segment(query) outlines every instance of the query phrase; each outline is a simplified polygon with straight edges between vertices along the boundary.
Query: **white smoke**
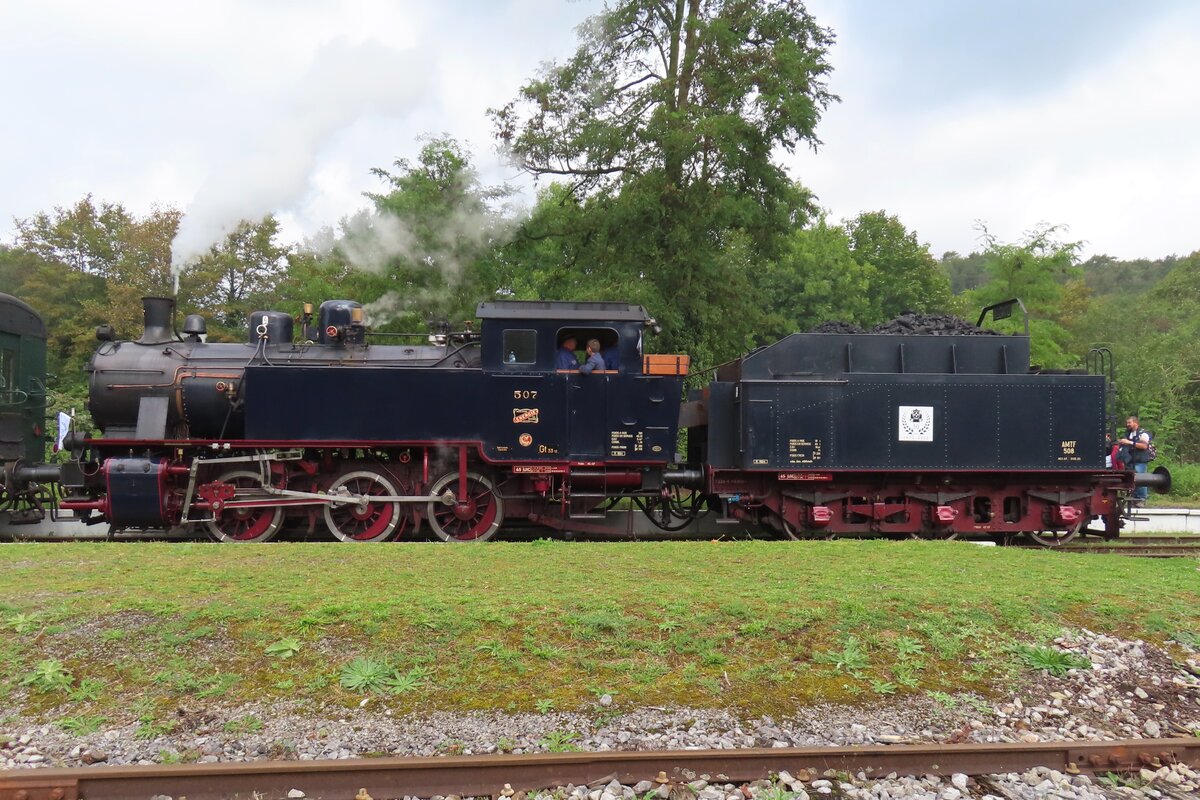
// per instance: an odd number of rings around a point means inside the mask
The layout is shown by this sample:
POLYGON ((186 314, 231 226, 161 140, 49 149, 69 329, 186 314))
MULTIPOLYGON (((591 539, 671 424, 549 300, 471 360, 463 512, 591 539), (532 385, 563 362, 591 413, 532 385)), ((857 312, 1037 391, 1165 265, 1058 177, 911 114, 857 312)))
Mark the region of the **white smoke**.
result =
POLYGON ((223 240, 243 220, 257 220, 297 202, 308 190, 319 153, 339 134, 365 115, 407 113, 416 104, 418 84, 411 76, 428 77, 429 66, 418 62, 415 54, 396 50, 373 40, 356 44, 340 38, 323 45, 315 54, 306 72, 293 84, 262 100, 261 111, 241 115, 228 127, 228 139, 212 143, 214 167, 185 212, 172 247, 172 271, 176 281, 186 265, 223 240))
POLYGON ((490 247, 499 247, 511 238, 526 211, 517 203, 506 203, 494 208, 469 200, 464 206, 454 208, 438 222, 433 232, 421 237, 399 217, 385 211, 364 210, 341 220, 339 236, 327 227, 306 243, 307 248, 321 256, 336 258, 357 269, 377 274, 383 273, 395 259, 402 259, 408 267, 439 272, 445 281, 434 286, 387 292, 377 300, 366 305, 365 310, 371 324, 380 325, 411 312, 438 306, 448 301, 462 278, 467 265, 490 247))

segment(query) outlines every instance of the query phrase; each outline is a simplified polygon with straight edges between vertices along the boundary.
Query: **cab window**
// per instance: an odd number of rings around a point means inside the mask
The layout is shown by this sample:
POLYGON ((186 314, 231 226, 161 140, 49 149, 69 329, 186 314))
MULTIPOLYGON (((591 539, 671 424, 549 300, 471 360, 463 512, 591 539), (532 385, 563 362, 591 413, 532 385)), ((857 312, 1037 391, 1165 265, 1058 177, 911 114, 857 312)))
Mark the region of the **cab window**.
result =
POLYGON ((619 336, 616 330, 609 328, 598 328, 579 327, 559 329, 557 340, 560 344, 567 338, 574 338, 576 342, 576 355, 581 363, 586 357, 585 350, 587 342, 592 339, 598 340, 601 348, 600 355, 605 359, 605 369, 614 371, 619 370, 619 336))
POLYGON ((0 390, 15 388, 14 382, 15 372, 15 352, 10 349, 0 349, 0 390))
POLYGON ((503 361, 507 364, 533 364, 536 359, 536 330, 510 329, 503 332, 503 361))

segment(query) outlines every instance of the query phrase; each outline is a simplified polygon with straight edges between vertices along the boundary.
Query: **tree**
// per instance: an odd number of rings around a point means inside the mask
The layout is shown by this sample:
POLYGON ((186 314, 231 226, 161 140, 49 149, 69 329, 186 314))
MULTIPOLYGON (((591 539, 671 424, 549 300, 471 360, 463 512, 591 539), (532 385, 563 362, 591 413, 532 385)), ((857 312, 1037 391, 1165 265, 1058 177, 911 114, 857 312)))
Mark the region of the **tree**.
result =
POLYGON ((878 269, 870 263, 860 263, 852 255, 849 238, 845 228, 829 224, 822 218, 815 224, 792 233, 785 251, 777 262, 770 265, 761 284, 762 296, 770 314, 766 324, 767 340, 773 340, 792 332, 807 330, 824 321, 840 321, 867 326, 881 319, 878 300, 871 288, 879 279, 878 269))
POLYGON ((503 201, 511 194, 510 188, 484 186, 460 145, 450 138, 428 140, 414 163, 404 158, 394 162, 395 170, 372 169, 387 187, 385 192, 367 194, 375 207, 342 220, 337 231, 327 230, 290 259, 283 292, 292 299, 309 301, 331 288, 342 298, 353 293, 365 304, 371 327, 385 331, 420 332, 431 319, 459 321, 473 318, 476 302, 497 296, 500 273, 497 255, 516 225, 503 201))
POLYGON ((877 273, 872 285, 880 315, 877 323, 909 311, 928 313, 946 311, 950 300, 949 282, 930 252, 928 246, 920 243, 915 232, 909 232, 897 217, 887 215, 885 211, 863 212, 844 226, 849 240, 851 254, 859 265, 873 265, 877 273))
POLYGON ((193 306, 206 310, 223 326, 240 328, 249 313, 273 304, 276 284, 284 272, 289 248, 276 243, 280 223, 270 215, 255 223, 243 220, 218 244, 190 265, 181 278, 180 289, 193 306))
POLYGON ((811 215, 811 196, 772 158, 775 152, 818 143, 814 130, 823 110, 836 98, 826 89, 826 50, 834 37, 813 20, 799 0, 674 0, 622 0, 581 26, 578 50, 566 63, 551 65, 523 87, 517 100, 491 112, 496 134, 524 170, 538 178, 562 179, 588 220, 572 228, 573 246, 601 283, 622 287, 639 296, 669 298, 669 306, 654 309, 658 318, 668 321, 666 345, 690 351, 700 362, 727 357, 741 344, 741 336, 728 336, 722 325, 743 323, 745 300, 730 289, 749 281, 758 264, 779 254, 791 229, 811 215), (724 248, 735 242, 743 255, 731 258, 724 248))
MULTIPOLYGON (((1080 280, 1081 272, 1077 265, 1081 243, 1059 240, 1059 226, 1041 225, 1027 233, 1021 243, 1002 243, 983 226, 989 281, 970 295, 977 305, 982 307, 1011 298, 1021 298, 1030 315, 1031 349, 1033 361, 1045 367, 1060 368, 1074 365, 1079 359, 1068 352, 1069 335, 1063 324, 1064 320, 1073 319, 1082 311, 1081 304, 1086 303, 1086 292, 1067 290, 1068 282, 1080 280), (1074 299, 1071 305, 1064 301, 1068 294, 1074 299)), ((998 326, 1014 332, 1018 323, 1014 317, 998 326)))
POLYGON ((944 253, 941 259, 941 266, 950 281, 951 292, 956 295, 966 291, 977 289, 987 281, 987 260, 983 254, 976 252, 963 256, 953 250, 944 253))

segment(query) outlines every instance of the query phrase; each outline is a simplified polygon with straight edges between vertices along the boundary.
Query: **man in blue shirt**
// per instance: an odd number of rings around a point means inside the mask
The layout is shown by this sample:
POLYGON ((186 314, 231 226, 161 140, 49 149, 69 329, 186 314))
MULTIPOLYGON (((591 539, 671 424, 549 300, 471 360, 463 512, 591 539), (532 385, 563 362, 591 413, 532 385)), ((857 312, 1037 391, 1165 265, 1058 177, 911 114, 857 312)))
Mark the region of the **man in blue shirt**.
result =
MULTIPOLYGON (((1135 415, 1130 415, 1127 419, 1127 429, 1124 436, 1118 440, 1119 449, 1118 454, 1118 459, 1127 469, 1131 468, 1138 473, 1144 473, 1148 471, 1148 464, 1150 460, 1149 446, 1152 436, 1146 429, 1140 427, 1139 418, 1135 415)), ((1133 499, 1136 505, 1143 505, 1148 498, 1149 486, 1140 486, 1135 490, 1133 499)))
POLYGON ((563 340, 556 354, 556 369, 563 370, 579 370, 579 363, 575 353, 577 342, 576 337, 570 336, 563 340))
POLYGON ((592 339, 588 341, 586 350, 587 356, 586 363, 578 370, 584 374, 589 374, 598 369, 603 371, 606 367, 604 359, 600 353, 600 342, 596 339, 592 339))

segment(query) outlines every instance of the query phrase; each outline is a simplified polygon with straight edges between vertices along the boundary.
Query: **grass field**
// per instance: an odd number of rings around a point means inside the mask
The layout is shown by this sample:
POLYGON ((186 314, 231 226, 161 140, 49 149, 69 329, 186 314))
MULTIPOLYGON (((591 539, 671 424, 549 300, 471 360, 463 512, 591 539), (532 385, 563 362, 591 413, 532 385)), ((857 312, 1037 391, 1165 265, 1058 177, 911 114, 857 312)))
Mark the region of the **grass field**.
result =
POLYGON ((962 543, 908 542, 565 543, 544 541, 480 546, 297 544, 242 546, 195 544, 7 544, 0 547, 0 705, 84 729, 112 720, 137 718, 150 735, 166 725, 176 705, 285 698, 355 706, 366 696, 399 711, 490 708, 516 710, 584 709, 609 692, 620 705, 733 706, 751 713, 777 713, 814 700, 852 702, 917 692, 986 694, 1024 668, 1020 644, 1045 645, 1066 625, 1153 639, 1200 636, 1200 580, 1195 559, 1147 560, 985 548, 962 543))

